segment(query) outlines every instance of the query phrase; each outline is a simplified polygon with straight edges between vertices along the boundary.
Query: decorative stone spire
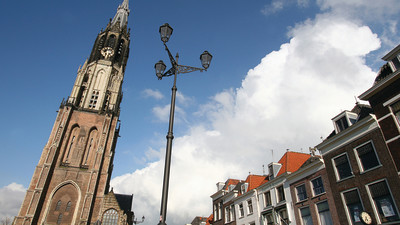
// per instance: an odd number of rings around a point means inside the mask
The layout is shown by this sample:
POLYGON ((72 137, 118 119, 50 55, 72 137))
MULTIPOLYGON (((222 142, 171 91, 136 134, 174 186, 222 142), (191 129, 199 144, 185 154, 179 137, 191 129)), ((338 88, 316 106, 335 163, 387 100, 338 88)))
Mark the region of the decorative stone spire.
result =
POLYGON ((118 6, 117 12, 113 19, 111 23, 111 26, 113 26, 119 22, 119 26, 122 28, 124 28, 127 26, 129 13, 130 13, 129 6, 129 0, 124 0, 122 4, 118 6))

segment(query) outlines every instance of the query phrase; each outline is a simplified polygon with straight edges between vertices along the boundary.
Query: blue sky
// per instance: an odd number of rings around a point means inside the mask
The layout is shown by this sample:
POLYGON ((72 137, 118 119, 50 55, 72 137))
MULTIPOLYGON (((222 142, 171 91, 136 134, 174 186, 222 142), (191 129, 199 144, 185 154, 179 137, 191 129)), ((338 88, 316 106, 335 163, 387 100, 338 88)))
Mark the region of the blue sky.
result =
MULTIPOLYGON (((178 96, 176 118, 174 129, 175 134, 168 220, 174 223, 188 223, 196 215, 207 216, 211 213, 211 201, 209 197, 215 190, 215 184, 230 177, 244 180, 248 173, 261 174, 263 164, 278 160, 286 149, 307 152, 308 147, 314 146, 333 129, 330 119, 345 109, 352 109, 355 97, 371 86, 376 72, 384 62, 379 58, 400 43, 398 18, 399 6, 395 0, 373 1, 313 0, 213 0, 174 0, 168 1, 130 0, 131 12, 128 25, 131 29, 130 55, 123 84, 124 97, 121 106, 121 137, 118 141, 115 159, 112 184, 118 192, 135 194, 133 210, 139 215, 145 214, 148 224, 154 224, 158 218, 162 179, 163 160, 165 148, 172 79, 157 80, 154 71, 154 63, 161 59, 168 60, 158 33, 159 26, 167 22, 175 29, 168 44, 173 54, 179 51, 181 65, 200 66, 199 55, 206 49, 214 56, 208 72, 185 74, 178 78, 178 96), (199 206, 179 211, 179 204, 184 205, 197 201, 199 206), (186 193, 185 200, 174 198, 174 193, 186 193), (275 152, 272 159, 271 148, 275 152)), ((3 161, 0 167, 0 216, 17 214, 19 206, 54 122, 60 102, 70 94, 78 68, 89 55, 97 34, 114 15, 120 1, 93 0, 79 1, 21 1, 0 1, 0 25, 3 30, 0 40, 2 44, 0 93, 3 98, 0 133, 3 161), (15 199, 7 199, 14 192, 15 199)))

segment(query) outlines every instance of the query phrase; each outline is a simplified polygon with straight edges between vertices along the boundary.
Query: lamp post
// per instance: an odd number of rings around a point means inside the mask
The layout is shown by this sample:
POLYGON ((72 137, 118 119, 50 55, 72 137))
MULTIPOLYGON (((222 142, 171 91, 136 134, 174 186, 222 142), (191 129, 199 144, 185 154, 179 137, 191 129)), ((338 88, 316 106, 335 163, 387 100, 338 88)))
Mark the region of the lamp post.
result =
POLYGON ((167 140, 165 162, 163 184, 162 197, 160 215, 160 220, 158 225, 166 225, 166 217, 168 194, 170 168, 172 148, 173 132, 174 115, 175 107, 175 103, 177 88, 176 86, 177 74, 195 72, 193 71, 198 71, 202 72, 207 70, 210 64, 212 57, 212 55, 205 50, 200 56, 200 58, 203 68, 199 68, 195 67, 180 65, 178 63, 179 56, 177 53, 175 59, 172 55, 166 44, 172 34, 173 30, 168 23, 166 23, 159 27, 159 30, 161 38, 169 57, 171 64, 171 68, 164 73, 166 66, 162 60, 161 60, 155 64, 155 68, 156 74, 159 80, 165 77, 174 75, 174 80, 172 90, 170 110, 169 127, 168 132, 166 136, 167 140))

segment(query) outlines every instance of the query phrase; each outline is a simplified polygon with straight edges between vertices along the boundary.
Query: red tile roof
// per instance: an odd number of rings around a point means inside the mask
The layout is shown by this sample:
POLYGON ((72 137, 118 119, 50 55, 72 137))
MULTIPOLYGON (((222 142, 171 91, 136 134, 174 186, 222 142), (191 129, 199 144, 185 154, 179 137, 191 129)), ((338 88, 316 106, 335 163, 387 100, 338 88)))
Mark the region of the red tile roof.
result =
POLYGON ((245 182, 249 184, 247 192, 248 191, 249 191, 260 186, 268 181, 268 177, 267 176, 257 175, 250 175, 246 178, 245 182))
POLYGON ((237 185, 240 181, 241 180, 233 179, 228 179, 225 183, 224 189, 227 190, 229 189, 227 188, 231 185, 237 185))
POLYGON ((278 176, 284 173, 289 172, 294 172, 298 170, 310 157, 310 154, 308 154, 296 152, 287 151, 284 155, 279 161, 279 162, 282 166, 280 170, 277 175, 278 176))
POLYGON ((213 214, 211 214, 207 219, 206 221, 206 225, 208 225, 212 224, 213 220, 213 214))

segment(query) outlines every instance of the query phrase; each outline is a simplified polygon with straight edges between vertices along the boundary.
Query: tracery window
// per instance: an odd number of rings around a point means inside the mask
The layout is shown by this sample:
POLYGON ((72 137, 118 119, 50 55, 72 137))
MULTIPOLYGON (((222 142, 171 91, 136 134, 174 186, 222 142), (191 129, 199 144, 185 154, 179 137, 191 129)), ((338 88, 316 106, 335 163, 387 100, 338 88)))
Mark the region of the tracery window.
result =
POLYGON ((96 106, 99 95, 99 91, 95 90, 93 90, 89 104, 89 108, 92 109, 94 109, 96 106))
POLYGON ((55 211, 59 211, 61 206, 61 200, 59 200, 56 205, 55 211))
POLYGON ((67 204, 65 211, 68 212, 70 211, 72 203, 71 202, 70 200, 67 204))
POLYGON ((109 209, 104 213, 102 221, 102 225, 117 225, 118 223, 118 212, 114 209, 109 209))
POLYGON ((64 214, 59 214, 57 221, 57 224, 61 224, 62 219, 63 215, 64 214))

